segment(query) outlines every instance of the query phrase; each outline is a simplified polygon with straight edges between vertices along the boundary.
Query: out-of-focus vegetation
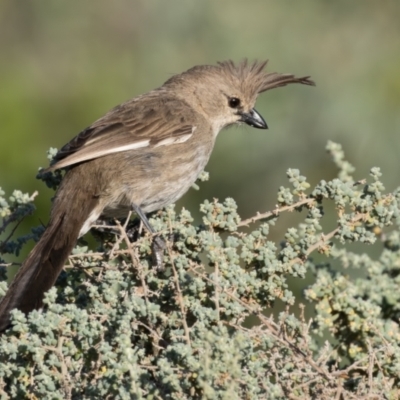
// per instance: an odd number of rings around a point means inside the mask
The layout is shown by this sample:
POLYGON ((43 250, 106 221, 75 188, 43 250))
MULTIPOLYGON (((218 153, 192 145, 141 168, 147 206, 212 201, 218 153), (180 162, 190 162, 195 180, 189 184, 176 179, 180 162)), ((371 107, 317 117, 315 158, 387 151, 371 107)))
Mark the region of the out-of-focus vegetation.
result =
POLYGON ((398 179, 397 169, 400 150, 400 3, 392 1, 335 2, 307 0, 301 2, 258 0, 248 2, 233 0, 184 2, 175 0, 68 2, 56 2, 52 0, 0 2, 0 174, 1 186, 8 192, 16 188, 29 192, 40 190, 36 200, 39 210, 25 226, 48 220, 51 193, 35 177, 38 166, 47 166, 46 151, 50 146, 59 148, 88 125, 118 103, 162 84, 170 75, 196 65, 231 58, 270 59, 269 69, 312 76, 318 86, 314 89, 292 86, 267 93, 259 98, 257 107, 270 126, 269 132, 243 127, 221 133, 208 168, 212 179, 198 192, 192 191, 179 202, 196 213, 199 202, 207 198, 232 196, 237 200, 241 214, 245 216, 272 207, 273 194, 282 183, 282 177, 289 166, 299 168, 313 182, 334 176, 334 170, 321 155, 328 139, 343 143, 351 161, 359 167, 360 174, 365 174, 374 164, 382 167, 388 188, 394 187, 398 179))

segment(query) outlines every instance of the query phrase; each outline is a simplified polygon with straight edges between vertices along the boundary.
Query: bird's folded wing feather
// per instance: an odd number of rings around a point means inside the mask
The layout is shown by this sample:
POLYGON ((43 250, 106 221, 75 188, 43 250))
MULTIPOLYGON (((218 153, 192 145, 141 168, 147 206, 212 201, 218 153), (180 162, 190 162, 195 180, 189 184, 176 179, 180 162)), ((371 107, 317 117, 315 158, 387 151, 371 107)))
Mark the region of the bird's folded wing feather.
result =
POLYGON ((193 110, 183 101, 176 98, 142 96, 139 102, 135 99, 116 107, 89 127, 84 130, 62 148, 54 158, 55 163, 45 171, 50 171, 70 166, 75 164, 104 156, 109 154, 148 147, 154 147, 170 145, 184 142, 192 136, 195 130, 193 110))

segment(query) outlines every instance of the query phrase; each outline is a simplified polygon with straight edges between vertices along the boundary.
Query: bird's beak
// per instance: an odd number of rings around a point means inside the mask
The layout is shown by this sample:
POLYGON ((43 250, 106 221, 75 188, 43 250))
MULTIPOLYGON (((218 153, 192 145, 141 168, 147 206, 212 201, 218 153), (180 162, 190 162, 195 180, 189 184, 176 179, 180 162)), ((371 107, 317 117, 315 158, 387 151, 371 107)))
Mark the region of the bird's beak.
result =
POLYGON ((240 121, 244 122, 250 126, 255 128, 262 129, 268 129, 267 123, 265 121, 261 115, 254 109, 253 109, 248 113, 243 113, 242 112, 240 121))

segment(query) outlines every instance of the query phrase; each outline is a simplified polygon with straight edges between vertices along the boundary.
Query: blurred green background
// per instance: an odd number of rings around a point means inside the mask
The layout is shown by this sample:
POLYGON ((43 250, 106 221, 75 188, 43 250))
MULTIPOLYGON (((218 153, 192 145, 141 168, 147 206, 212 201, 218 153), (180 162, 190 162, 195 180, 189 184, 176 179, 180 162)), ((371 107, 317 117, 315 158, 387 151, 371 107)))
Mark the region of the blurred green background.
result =
MULTIPOLYGON (((22 226, 22 232, 48 220, 52 192, 34 178, 38 167, 47 165, 46 152, 49 147, 60 147, 115 105, 160 85, 172 75, 197 64, 205 64, 227 59, 270 59, 269 70, 311 76, 318 83, 316 88, 293 85, 266 93, 259 98, 257 108, 271 127, 266 131, 243 127, 227 130, 221 134, 207 169, 212 177, 198 192, 192 190, 178 203, 198 215, 198 204, 205 199, 233 197, 237 200, 242 218, 274 208, 278 186, 287 185, 285 173, 288 168, 299 168, 312 184, 334 177, 337 172, 323 149, 329 139, 342 143, 350 161, 357 167, 356 178, 365 178, 372 166, 381 166, 388 190, 398 186, 400 143, 400 2, 365 0, 361 2, 338 1, 206 0, 201 1, 155 0, 104 0, 73 2, 46 0, 17 1, 3 0, 0 4, 0 185, 9 195, 14 188, 27 192, 40 191, 36 203, 39 211, 22 226)), ((290 214, 273 234, 275 238, 281 238, 285 227, 294 222, 290 214)))

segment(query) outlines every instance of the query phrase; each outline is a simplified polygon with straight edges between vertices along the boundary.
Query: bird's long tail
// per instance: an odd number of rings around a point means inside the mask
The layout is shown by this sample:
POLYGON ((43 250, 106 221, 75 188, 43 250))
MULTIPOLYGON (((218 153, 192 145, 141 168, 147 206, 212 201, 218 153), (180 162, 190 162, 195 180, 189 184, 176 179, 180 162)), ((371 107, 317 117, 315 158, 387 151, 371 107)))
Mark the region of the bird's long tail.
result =
POLYGON ((10 326, 10 311, 16 308, 25 313, 41 308, 44 295, 54 284, 76 242, 83 225, 90 215, 96 205, 96 199, 88 193, 67 190, 63 188, 69 189, 71 185, 62 185, 58 192, 53 205, 50 221, 42 237, 30 253, 18 271, 7 292, 0 304, 0 333, 10 326))

